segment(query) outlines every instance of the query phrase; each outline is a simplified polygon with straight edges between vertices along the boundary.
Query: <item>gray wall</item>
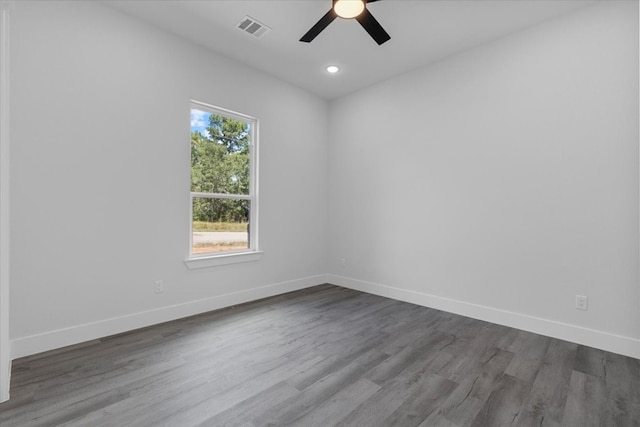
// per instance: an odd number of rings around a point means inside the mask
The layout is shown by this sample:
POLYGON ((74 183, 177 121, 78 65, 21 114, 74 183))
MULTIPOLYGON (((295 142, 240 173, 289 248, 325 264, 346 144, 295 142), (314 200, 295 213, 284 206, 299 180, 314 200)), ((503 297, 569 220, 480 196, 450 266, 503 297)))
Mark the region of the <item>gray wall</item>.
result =
POLYGON ((325 243, 328 103, 297 88, 195 46, 113 10, 88 2, 18 2, 13 23, 12 44, 12 221, 11 336, 14 341, 14 354, 21 354, 209 309, 286 290, 322 283, 326 272, 325 243), (189 271, 183 263, 189 251, 189 179, 190 169, 189 116, 191 98, 260 118, 260 198, 260 241, 264 254, 260 262, 189 271), (165 280, 165 294, 155 296, 152 283, 157 279, 165 280))
POLYGON ((605 2, 455 56, 335 101, 331 106, 329 264, 336 283, 571 339, 591 334, 591 345, 606 345, 614 334, 628 338, 617 351, 640 354, 640 291, 638 271, 638 2, 605 2), (575 310, 575 295, 589 296, 589 311, 575 310))
POLYGON ((11 173, 11 335, 14 357, 330 280, 335 283, 630 354, 640 355, 640 310, 638 227, 638 2, 607 1, 485 45, 374 86, 329 104, 303 91, 99 5, 85 2, 18 2, 12 26, 11 173), (263 258, 257 262, 190 271, 184 265, 189 243, 189 102, 190 97, 261 118, 260 223, 263 258), (589 311, 574 310, 575 294, 589 296, 589 311), (165 280, 165 294, 153 294, 153 280, 165 280))

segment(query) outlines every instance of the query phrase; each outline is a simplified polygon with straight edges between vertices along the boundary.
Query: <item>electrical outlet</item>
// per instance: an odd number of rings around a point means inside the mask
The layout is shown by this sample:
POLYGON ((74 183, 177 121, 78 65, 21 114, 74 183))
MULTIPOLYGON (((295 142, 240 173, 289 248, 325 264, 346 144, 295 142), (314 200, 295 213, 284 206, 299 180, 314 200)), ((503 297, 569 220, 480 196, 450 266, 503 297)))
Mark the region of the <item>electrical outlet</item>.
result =
POLYGON ((588 308, 588 300, 587 296, 577 295, 576 294, 576 298, 575 305, 576 309, 585 310, 589 309, 588 308))
POLYGON ((343 267, 347 266, 346 265, 346 258, 342 257, 341 259, 340 257, 340 265, 343 267))
POLYGON ((162 294, 164 291, 164 285, 163 280, 156 280, 154 283, 154 290, 156 294, 162 294))

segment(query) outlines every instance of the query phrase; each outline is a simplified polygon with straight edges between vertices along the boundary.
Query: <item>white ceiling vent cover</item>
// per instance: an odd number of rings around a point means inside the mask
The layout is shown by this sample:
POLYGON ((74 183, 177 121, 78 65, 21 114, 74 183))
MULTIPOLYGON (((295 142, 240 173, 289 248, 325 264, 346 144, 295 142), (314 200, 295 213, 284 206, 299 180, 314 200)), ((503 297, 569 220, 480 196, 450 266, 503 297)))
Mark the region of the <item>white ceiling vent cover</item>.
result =
POLYGON ((248 16, 245 16, 238 25, 237 28, 257 38, 259 38, 271 30, 271 28, 259 22, 253 18, 248 16))

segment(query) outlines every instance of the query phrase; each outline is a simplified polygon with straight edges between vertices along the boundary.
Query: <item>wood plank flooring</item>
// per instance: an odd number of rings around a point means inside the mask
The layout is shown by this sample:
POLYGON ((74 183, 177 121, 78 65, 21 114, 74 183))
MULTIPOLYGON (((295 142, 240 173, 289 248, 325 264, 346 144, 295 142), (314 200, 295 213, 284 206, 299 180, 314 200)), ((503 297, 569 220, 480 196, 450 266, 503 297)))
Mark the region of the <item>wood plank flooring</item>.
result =
POLYGON ((0 426, 244 426, 439 426, 640 426, 640 364, 638 360, 579 345, 330 285, 324 285, 16 360, 13 364, 11 400, 0 405, 0 426))

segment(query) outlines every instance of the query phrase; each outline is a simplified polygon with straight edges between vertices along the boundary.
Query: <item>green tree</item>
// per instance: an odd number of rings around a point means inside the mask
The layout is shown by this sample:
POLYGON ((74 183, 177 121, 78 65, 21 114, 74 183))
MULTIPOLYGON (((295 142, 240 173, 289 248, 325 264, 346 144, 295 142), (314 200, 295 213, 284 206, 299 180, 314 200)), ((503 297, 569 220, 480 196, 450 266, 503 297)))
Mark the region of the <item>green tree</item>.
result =
POLYGON ((209 124, 207 130, 212 140, 226 147, 229 154, 234 153, 248 153, 249 147, 249 140, 250 130, 248 124, 240 120, 231 119, 220 115, 212 114, 209 118, 209 124))
MULTIPOLYGON (((232 194, 249 194, 250 170, 250 129, 248 123, 218 115, 213 114, 209 116, 208 136, 198 132, 191 132, 191 191, 196 192, 232 194)), ((249 207, 247 201, 238 200, 195 198, 193 209, 193 221, 226 222, 248 222, 249 207)))

